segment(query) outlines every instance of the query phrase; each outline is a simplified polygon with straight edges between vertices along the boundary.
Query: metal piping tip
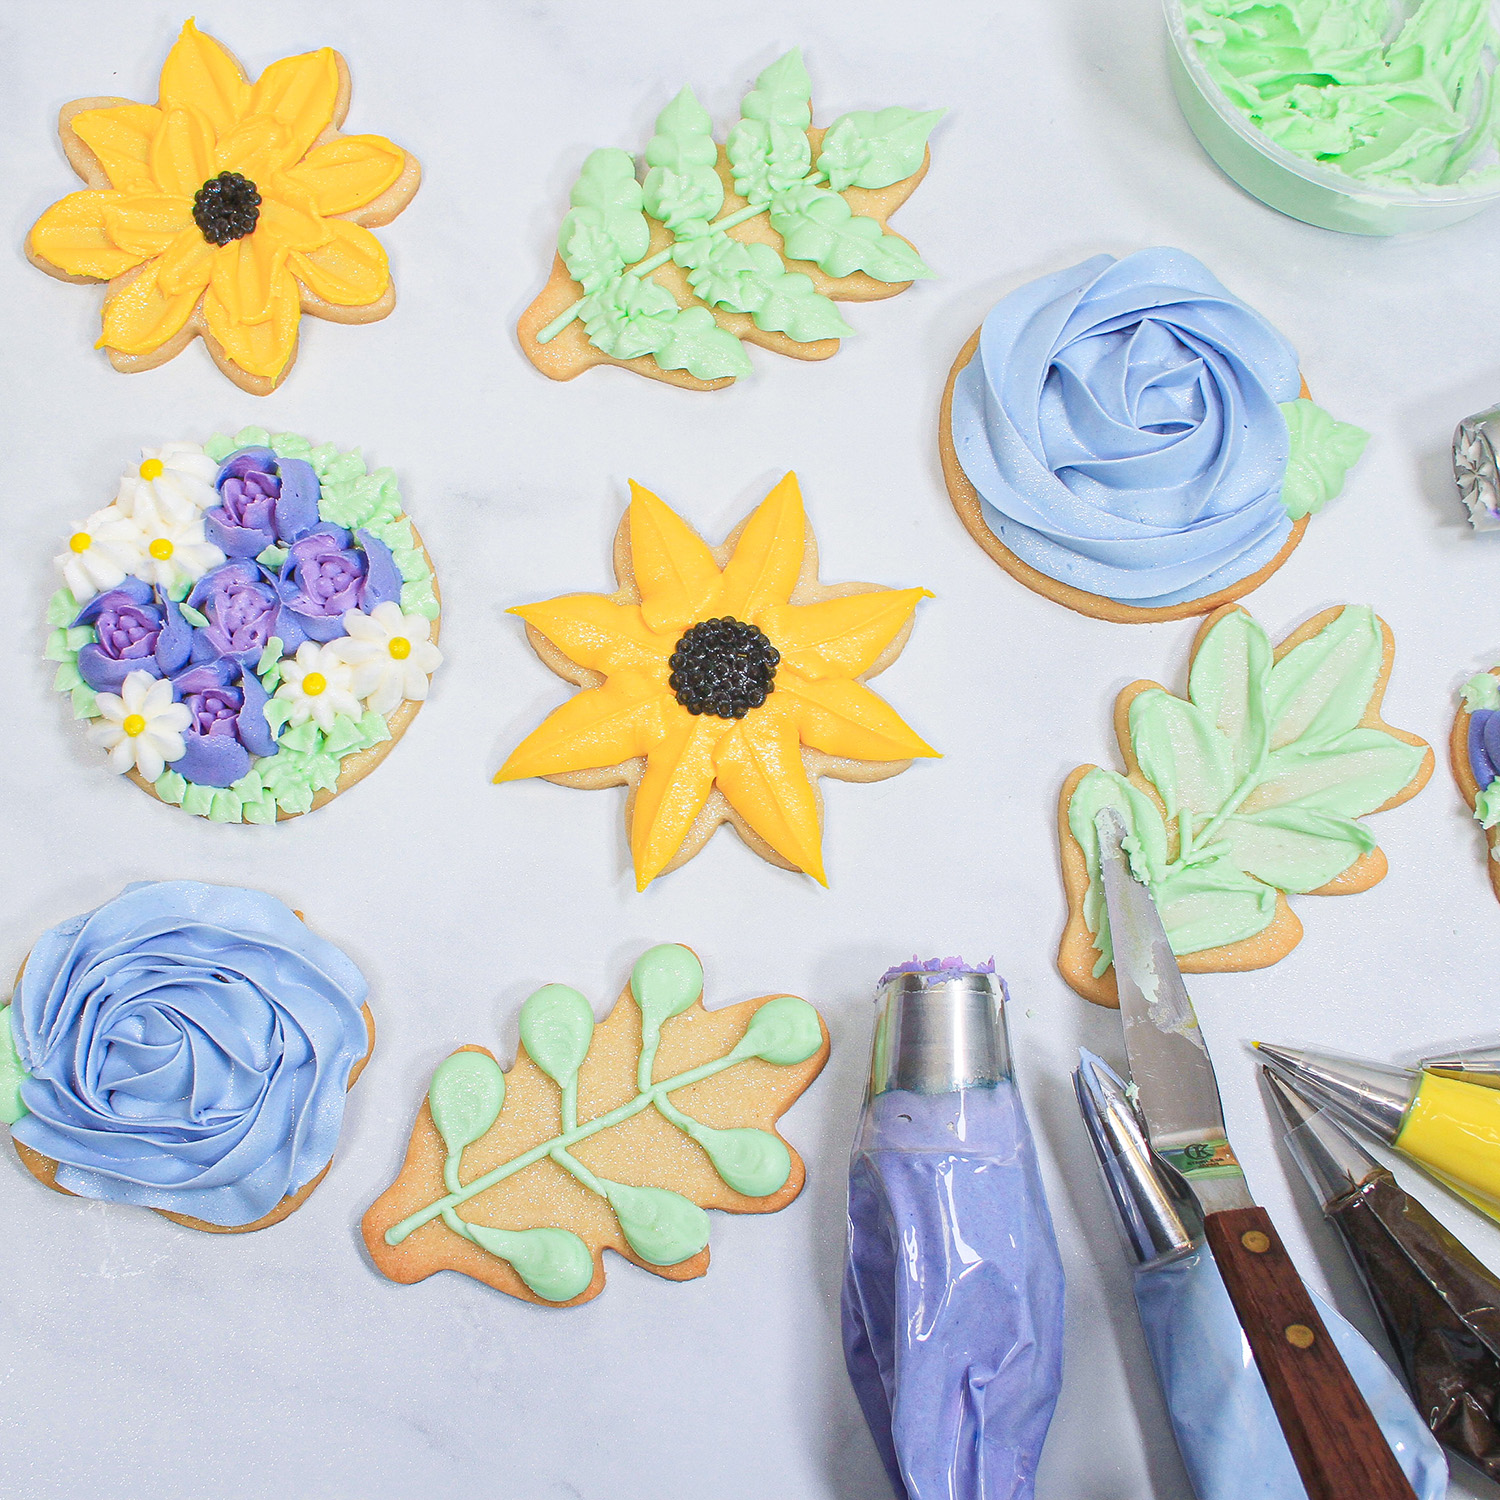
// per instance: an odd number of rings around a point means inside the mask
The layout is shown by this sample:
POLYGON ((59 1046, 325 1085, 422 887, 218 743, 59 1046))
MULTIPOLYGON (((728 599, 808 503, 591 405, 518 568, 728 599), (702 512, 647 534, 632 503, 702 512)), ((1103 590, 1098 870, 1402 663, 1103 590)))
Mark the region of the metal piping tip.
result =
POLYGON ((1005 982, 993 972, 952 966, 914 972, 898 970, 887 975, 877 994, 880 1011, 873 1044, 870 1097, 896 1089, 933 1094, 993 1086, 1012 1077, 1012 1060, 1005 1013, 1005 982))
POLYGON ((1500 449, 1500 406, 1466 418, 1459 423, 1454 434, 1452 452, 1454 474, 1461 498, 1468 511, 1471 524, 1477 530, 1500 529, 1500 466, 1497 462, 1497 453, 1500 449))
POLYGON ((1073 1076, 1080 1111, 1116 1211, 1116 1219, 1127 1255, 1135 1265, 1159 1265, 1191 1253, 1202 1242, 1202 1214, 1194 1194, 1180 1176, 1153 1154, 1124 1082, 1103 1060, 1081 1048, 1080 1063, 1073 1076))
POLYGON ((1286 1146, 1325 1212, 1384 1168, 1339 1124, 1330 1110, 1321 1108, 1305 1099, 1297 1090, 1268 1067, 1262 1067, 1262 1078, 1284 1122, 1286 1146))
POLYGON ((1418 1078, 1414 1071, 1338 1055, 1274 1046, 1257 1041, 1253 1044, 1261 1061, 1315 1107, 1329 1107, 1343 1121, 1361 1128, 1385 1144, 1394 1144, 1404 1124, 1408 1108, 1415 1095, 1418 1078))
POLYGON ((1423 1071, 1459 1081, 1491 1088, 1500 1088, 1500 1048, 1489 1046, 1461 1051, 1443 1056, 1423 1059, 1419 1065, 1423 1071))

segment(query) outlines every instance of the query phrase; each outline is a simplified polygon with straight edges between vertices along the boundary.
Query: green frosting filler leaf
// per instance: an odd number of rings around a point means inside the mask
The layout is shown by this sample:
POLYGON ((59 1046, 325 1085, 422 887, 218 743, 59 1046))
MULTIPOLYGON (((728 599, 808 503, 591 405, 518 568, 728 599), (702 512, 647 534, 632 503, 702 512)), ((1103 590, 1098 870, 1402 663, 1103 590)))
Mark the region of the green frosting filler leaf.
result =
POLYGON ((654 1187, 637 1187, 614 1182, 604 1183, 608 1201, 630 1246, 641 1259, 655 1265, 676 1265, 700 1252, 709 1243, 710 1227, 707 1212, 686 1197, 671 1190, 654 1187))
POLYGON ((616 148, 601 148, 590 153, 570 194, 572 206, 559 231, 559 251, 575 280, 591 291, 590 281, 601 282, 627 265, 643 258, 649 247, 650 227, 642 211, 643 192, 635 176, 635 163, 629 154, 616 148))
POLYGON ((21 1086, 29 1077, 19 1057, 11 1022, 11 1006, 0 1007, 0 1120, 8 1125, 13 1124, 29 1112, 21 1097, 21 1086))
POLYGON ((1500 823, 1500 779, 1492 782, 1477 794, 1475 806, 1475 816, 1486 830, 1500 823))
POLYGON ((167 768, 154 784, 155 793, 162 801, 174 805, 180 805, 186 792, 187 783, 180 774, 167 768))
POLYGON ((1341 422, 1308 399, 1302 398, 1279 406, 1288 423, 1289 455, 1280 498, 1289 517, 1294 520, 1316 512, 1342 489, 1348 471, 1362 454, 1370 435, 1353 424, 1341 422))
POLYGON ((767 244, 736 242, 718 231, 695 238, 679 239, 672 249, 673 260, 688 270, 688 281, 697 295, 709 304, 752 315, 758 329, 784 332, 798 342, 844 337, 853 332, 832 300, 817 292, 808 276, 786 270, 780 255, 767 244))
POLYGON ((271 447, 271 437, 266 428, 253 425, 247 425, 239 430, 234 437, 234 448, 253 447, 271 447))
POLYGON ((256 561, 265 567, 273 571, 279 571, 285 562, 289 550, 273 543, 257 556, 256 561))
POLYGON ((203 445, 206 455, 216 463, 222 463, 238 446, 232 437, 224 434, 214 434, 203 445))
POLYGON ((806 184, 779 196, 770 213, 770 224, 782 237, 786 254, 790 259, 814 261, 828 275, 840 278, 862 271, 880 281, 891 283, 927 278, 932 274, 911 246, 897 236, 885 231, 875 219, 854 214, 848 202, 840 195, 806 184))
POLYGON ((185 603, 178 606, 181 614, 188 623, 197 628, 207 628, 209 621, 201 612, 185 603))
POLYGON ((433 1120, 448 1152, 455 1155, 488 1132, 500 1114, 505 1098, 504 1072, 489 1054, 473 1051, 461 1051, 447 1058, 436 1070, 429 1091, 428 1100, 433 1120))
POLYGON ((1485 672, 1474 675, 1462 688, 1462 697, 1465 708, 1471 713, 1483 709, 1500 709, 1500 681, 1493 673, 1485 672))
POLYGON ((99 716, 97 698, 94 692, 85 685, 81 685, 72 689, 71 698, 72 709, 75 720, 89 719, 99 716))
POLYGON ((509 1262, 531 1291, 548 1301, 565 1303, 582 1294, 593 1281, 594 1263, 586 1244, 572 1231, 553 1228, 541 1228, 513 1231, 470 1225, 466 1227, 470 1237, 488 1252, 509 1262))
POLYGON ((840 117, 824 135, 817 165, 837 193, 851 186, 867 189, 885 188, 913 174, 923 163, 928 137, 945 111, 918 112, 898 105, 877 112, 855 111, 840 117))
POLYGON ((49 600, 46 612, 46 624, 55 627, 69 627, 81 607, 70 590, 62 587, 54 593, 49 600))
POLYGON ((306 437, 291 432, 272 435, 269 445, 277 457, 307 460, 312 451, 312 445, 306 437))
POLYGON ((791 1174, 791 1158, 785 1143, 772 1132, 750 1127, 719 1130, 689 1120, 682 1128, 705 1150, 719 1175, 733 1190, 752 1197, 763 1197, 779 1191, 791 1174))
POLYGON ((1199 644, 1185 701, 1156 688, 1139 693, 1129 706, 1129 733, 1134 757, 1161 804, 1116 772, 1094 769, 1082 777, 1068 805, 1068 827, 1084 854, 1090 877, 1082 913, 1100 955, 1094 973, 1102 974, 1113 958, 1099 873, 1095 817, 1104 806, 1117 809, 1127 825, 1126 848, 1136 875, 1151 887, 1174 953, 1187 954, 1253 937, 1274 920, 1277 892, 1304 893, 1326 886, 1376 846, 1373 838, 1357 820, 1397 796, 1419 772, 1427 751, 1382 730, 1361 726, 1384 663, 1384 637, 1379 621, 1368 607, 1348 606, 1323 629, 1276 661, 1264 630, 1242 609, 1223 616, 1199 644), (1175 832, 1178 852, 1167 859, 1175 832))
POLYGON ((656 132, 645 151, 648 170, 643 189, 644 210, 676 233, 691 220, 711 220, 723 207, 724 187, 716 169, 718 150, 712 135, 712 120, 686 86, 656 119, 656 132))

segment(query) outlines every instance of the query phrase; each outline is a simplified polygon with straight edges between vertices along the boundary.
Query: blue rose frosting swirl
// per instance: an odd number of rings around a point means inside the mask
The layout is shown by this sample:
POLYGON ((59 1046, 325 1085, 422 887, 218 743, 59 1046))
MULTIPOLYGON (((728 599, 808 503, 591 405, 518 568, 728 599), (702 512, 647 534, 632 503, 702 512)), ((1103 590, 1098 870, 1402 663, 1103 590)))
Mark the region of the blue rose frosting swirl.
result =
POLYGON ((1011 553, 1046 576, 1090 593, 1143 608, 1193 601, 1237 583, 1270 563, 1288 539, 1292 522, 1280 499, 1289 456, 1288 424, 1279 404, 1295 400, 1301 387, 1296 351, 1261 315, 1230 294, 1197 259, 1179 250, 1156 247, 1119 260, 1104 254, 1026 285, 999 301, 984 322, 976 355, 954 381, 951 433, 958 461, 983 502, 985 520, 1011 553))
POLYGON ((223 1227, 250 1225, 315 1178, 330 1161, 340 1132, 351 1068, 368 1051, 369 1039, 361 1009, 368 986, 353 962, 272 896, 244 889, 182 881, 131 885, 113 901, 49 930, 31 949, 8 1016, 26 1078, 19 1090, 26 1112, 10 1126, 15 1139, 59 1163, 57 1184, 80 1196, 171 1210, 223 1227))

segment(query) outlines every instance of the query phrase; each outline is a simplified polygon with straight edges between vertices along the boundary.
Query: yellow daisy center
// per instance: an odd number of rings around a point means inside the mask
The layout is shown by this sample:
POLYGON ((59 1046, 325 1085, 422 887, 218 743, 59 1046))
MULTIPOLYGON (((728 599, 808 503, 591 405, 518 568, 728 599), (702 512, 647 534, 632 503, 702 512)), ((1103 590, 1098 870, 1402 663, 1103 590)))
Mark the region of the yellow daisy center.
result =
POLYGON ((164 464, 160 459, 152 458, 142 462, 139 469, 140 476, 143 480, 152 481, 160 477, 164 471, 164 464))
POLYGON ((302 688, 305 695, 310 696, 319 696, 327 689, 327 682, 325 676, 318 672, 314 671, 306 674, 302 682, 302 688))
POLYGON ((173 556, 174 550, 173 542, 164 537, 158 537, 150 542, 147 550, 152 558, 162 561, 168 560, 173 556))
POLYGON ((389 641, 388 648, 390 656, 397 660, 403 660, 409 657, 411 652, 411 643, 407 638, 398 636, 389 641))
POLYGON ((88 551, 92 544, 92 536, 88 533, 81 531, 72 535, 69 541, 70 549, 78 555, 88 551))
POLYGON ((141 714, 129 714, 122 722, 123 731, 127 736, 136 737, 143 733, 146 727, 146 720, 141 714))

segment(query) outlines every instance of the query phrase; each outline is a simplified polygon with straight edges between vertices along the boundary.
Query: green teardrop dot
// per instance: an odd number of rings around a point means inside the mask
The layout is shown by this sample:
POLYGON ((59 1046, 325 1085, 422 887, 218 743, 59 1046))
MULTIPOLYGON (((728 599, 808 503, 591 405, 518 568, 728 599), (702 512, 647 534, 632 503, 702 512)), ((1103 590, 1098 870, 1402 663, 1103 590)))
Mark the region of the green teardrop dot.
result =
POLYGON ((756 1056, 773 1064, 790 1065, 802 1062, 813 1056, 822 1047, 822 1030, 817 1013, 809 1003, 795 996, 779 996, 762 1005, 752 1019, 745 1035, 732 1051, 732 1056, 740 1060, 756 1056))
POLYGON ((510 1263, 527 1287, 540 1297, 552 1302, 566 1302, 582 1294, 593 1281, 594 1262, 586 1244, 578 1235, 566 1230, 548 1227, 511 1231, 469 1224, 469 1232, 477 1243, 489 1253, 510 1263))
POLYGON ((591 1045, 595 1023, 591 1006, 582 994, 567 985, 551 984, 536 991, 523 1005, 520 1020, 520 1037, 529 1057, 561 1087, 565 1088, 575 1079, 591 1045))
POLYGON ((428 1097, 434 1122, 451 1156, 484 1135, 497 1119, 504 1102, 505 1086, 504 1074, 497 1063, 486 1052, 462 1051, 449 1056, 435 1071, 428 1097))
POLYGON ((764 1197, 776 1192, 786 1183, 791 1171, 790 1154, 784 1142, 774 1133, 750 1127, 721 1130, 697 1124, 690 1134, 709 1156, 719 1176, 732 1190, 751 1197, 764 1197))
POLYGON ((711 1233, 707 1213, 684 1196, 669 1190, 651 1187, 637 1187, 606 1181, 604 1185, 607 1197, 629 1245, 642 1260, 655 1265, 675 1265, 692 1257, 707 1245, 711 1233))
POLYGON ((631 990, 647 1023, 656 1027, 689 1008, 703 991, 703 972, 699 960, 689 949, 677 944, 661 944, 650 949, 637 960, 631 975, 631 990))

